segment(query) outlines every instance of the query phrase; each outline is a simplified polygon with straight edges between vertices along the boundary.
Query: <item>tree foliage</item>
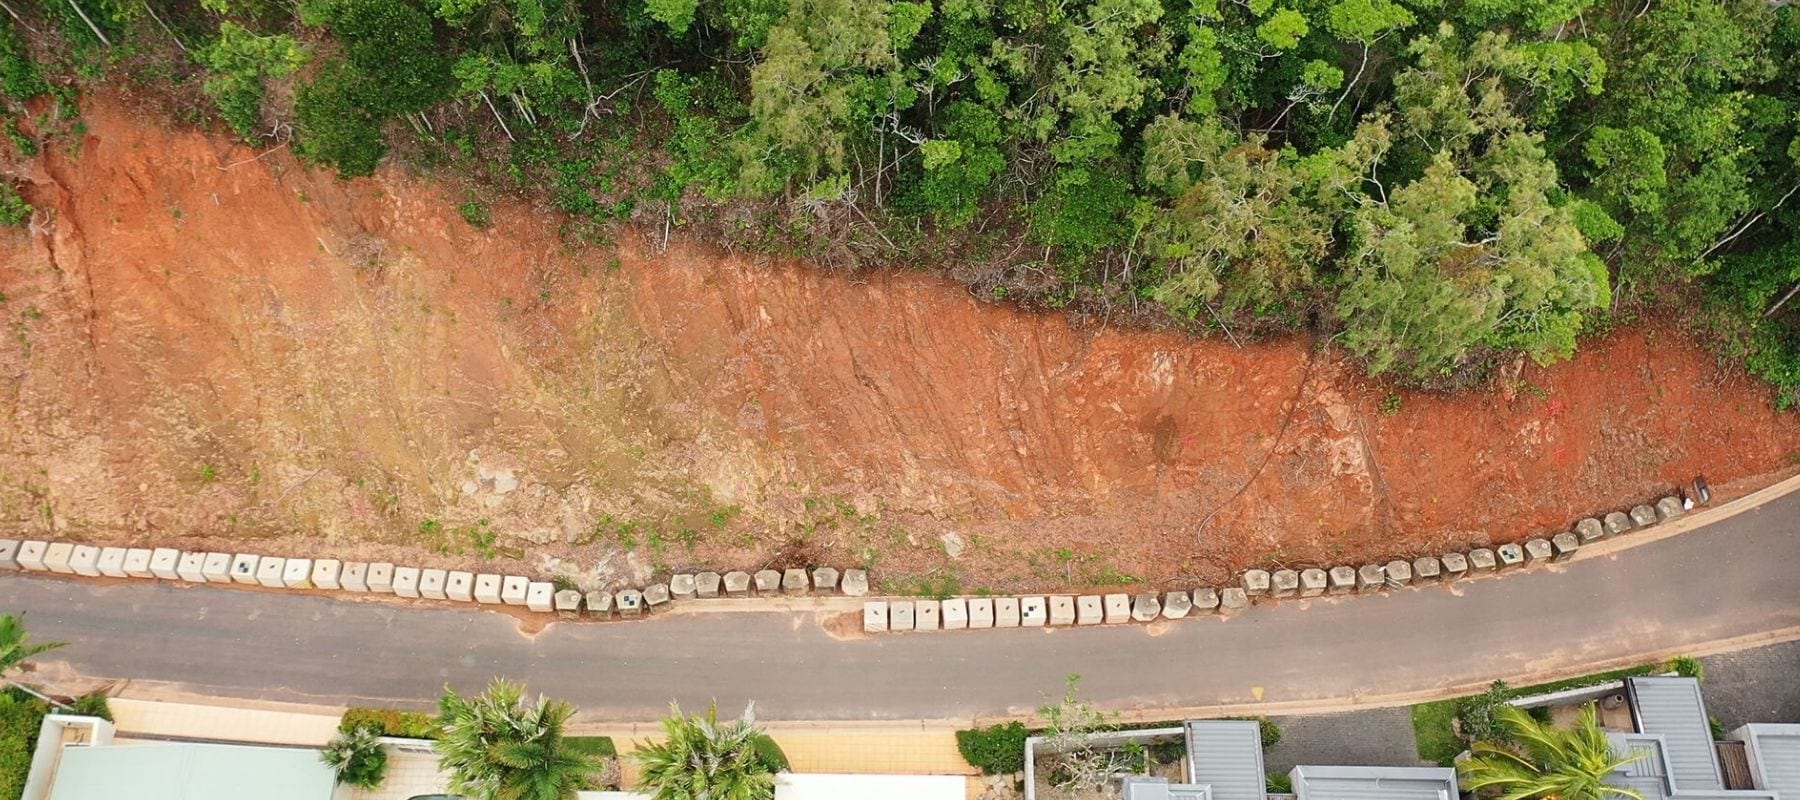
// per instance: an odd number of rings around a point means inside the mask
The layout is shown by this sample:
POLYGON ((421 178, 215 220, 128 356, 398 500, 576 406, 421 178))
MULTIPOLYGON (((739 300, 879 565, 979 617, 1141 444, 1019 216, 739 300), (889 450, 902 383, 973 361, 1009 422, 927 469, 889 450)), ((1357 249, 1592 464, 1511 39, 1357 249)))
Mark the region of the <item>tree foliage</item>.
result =
POLYGON ((385 778, 387 769, 387 752, 379 741, 380 731, 372 726, 359 726, 340 732, 321 750, 321 761, 333 770, 339 783, 369 789, 379 787, 385 778))
POLYGON ((1533 798, 1558 798, 1562 800, 1644 800, 1634 789, 1609 785, 1605 781, 1611 773, 1643 757, 1642 753, 1622 756, 1614 751, 1599 725, 1594 705, 1585 705, 1573 726, 1564 730, 1539 721, 1523 710, 1510 705, 1499 705, 1493 713, 1509 738, 1506 743, 1478 740, 1471 745, 1472 757, 1458 766, 1463 788, 1502 800, 1529 800, 1533 798))
POLYGON ((563 730, 576 709, 569 703, 540 696, 534 701, 526 701, 522 685, 496 678, 482 694, 466 698, 447 687, 439 702, 439 734, 437 742, 440 769, 449 774, 451 792, 495 800, 573 800, 595 768, 588 758, 567 745, 563 730))
POLYGON ((737 719, 720 724, 715 703, 704 715, 685 716, 677 705, 671 705, 671 714, 662 721, 666 736, 664 741, 640 745, 632 754, 640 766, 640 787, 649 791, 653 800, 766 800, 774 796, 774 774, 787 769, 786 758, 768 735, 755 725, 753 704, 737 719))

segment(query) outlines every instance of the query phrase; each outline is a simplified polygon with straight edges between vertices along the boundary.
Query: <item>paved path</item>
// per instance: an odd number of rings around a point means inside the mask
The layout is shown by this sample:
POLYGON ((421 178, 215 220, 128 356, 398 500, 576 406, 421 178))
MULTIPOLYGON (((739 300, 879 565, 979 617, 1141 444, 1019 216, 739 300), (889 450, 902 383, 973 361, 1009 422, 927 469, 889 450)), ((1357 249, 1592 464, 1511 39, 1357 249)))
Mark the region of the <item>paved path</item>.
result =
POLYGON ((511 676, 612 720, 654 719, 672 698, 695 708, 716 697, 727 710, 754 698, 764 719, 873 720, 950 719, 1029 712, 1070 673, 1081 673, 1086 698, 1116 709, 1149 709, 1260 704, 1270 708, 1481 686, 1497 676, 1510 680, 1681 651, 1708 642, 1800 628, 1800 492, 1701 529, 1601 557, 1516 575, 1376 596, 1257 607, 1234 620, 1202 619, 1149 627, 936 633, 838 640, 809 618, 778 614, 683 614, 632 624, 558 624, 528 638, 511 617, 489 612, 147 583, 109 585, 15 574, 0 577, 0 610, 27 610, 33 635, 77 643, 56 653, 83 675, 171 682, 196 693, 299 702, 380 702, 425 707, 447 681, 472 690, 494 675, 511 676))

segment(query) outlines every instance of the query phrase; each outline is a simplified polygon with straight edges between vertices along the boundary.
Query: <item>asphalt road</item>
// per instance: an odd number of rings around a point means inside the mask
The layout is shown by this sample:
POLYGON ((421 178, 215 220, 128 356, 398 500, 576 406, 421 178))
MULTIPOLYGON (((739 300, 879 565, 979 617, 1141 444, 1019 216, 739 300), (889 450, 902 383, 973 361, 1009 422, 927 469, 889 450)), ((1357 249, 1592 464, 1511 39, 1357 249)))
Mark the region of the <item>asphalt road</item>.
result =
POLYGON ((1481 684, 1498 676, 1537 674, 1800 626, 1800 492, 1707 527, 1600 558, 1514 575, 1383 595, 1258 606, 1236 619, 1190 619, 1155 627, 917 633, 842 640, 810 618, 775 613, 671 615, 639 623, 555 624, 535 636, 523 635, 513 617, 490 612, 153 583, 103 584, 12 573, 0 578, 0 611, 25 610, 34 637, 74 642, 55 654, 81 675, 169 682, 196 693, 268 700, 427 706, 446 682, 472 690, 496 674, 511 677, 612 720, 654 720, 673 698, 692 708, 716 697, 727 710, 753 698, 763 719, 868 720, 945 719, 1027 712, 1060 688, 1065 674, 1080 673, 1084 697, 1112 708, 1137 709, 1342 700, 1481 684))

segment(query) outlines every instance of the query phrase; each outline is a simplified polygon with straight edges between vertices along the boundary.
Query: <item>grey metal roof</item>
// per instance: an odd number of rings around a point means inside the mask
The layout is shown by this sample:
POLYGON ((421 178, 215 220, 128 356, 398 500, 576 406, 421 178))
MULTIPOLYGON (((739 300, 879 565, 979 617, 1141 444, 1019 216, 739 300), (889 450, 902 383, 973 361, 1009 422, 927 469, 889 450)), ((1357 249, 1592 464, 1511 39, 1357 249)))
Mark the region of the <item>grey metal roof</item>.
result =
POLYGON ((1675 791, 1724 790, 1722 776, 1716 759, 1711 731, 1697 679, 1683 677, 1634 677, 1627 680, 1633 713, 1640 733, 1661 735, 1675 791))
POLYGON ((1756 788, 1779 792, 1785 797, 1800 797, 1800 724, 1751 724, 1733 731, 1729 738, 1745 742, 1747 755, 1756 781, 1756 788))
POLYGON ((1290 774, 1293 790, 1299 800, 1457 800, 1459 793, 1455 770, 1450 768, 1309 766, 1294 767, 1290 774))
POLYGON ((1608 733, 1607 737, 1615 753, 1622 757, 1637 756, 1636 760, 1613 772, 1603 781, 1609 785, 1636 790, 1646 800, 1663 800, 1669 797, 1673 790, 1669 782, 1667 762, 1664 754, 1662 737, 1657 735, 1608 733))
POLYGON ((1259 723, 1253 720, 1193 720, 1185 723, 1189 784, 1210 786, 1212 794, 1210 800, 1265 800, 1266 781, 1259 723))
POLYGON ((1183 784, 1171 784, 1166 779, 1147 777, 1130 777, 1123 780, 1123 800, 1213 800, 1208 787, 1183 784))
POLYGON ((321 762, 317 750, 273 747, 181 743, 123 746, 65 747, 49 794, 50 800, 231 800, 253 797, 262 800, 331 800, 336 784, 335 773, 321 762))

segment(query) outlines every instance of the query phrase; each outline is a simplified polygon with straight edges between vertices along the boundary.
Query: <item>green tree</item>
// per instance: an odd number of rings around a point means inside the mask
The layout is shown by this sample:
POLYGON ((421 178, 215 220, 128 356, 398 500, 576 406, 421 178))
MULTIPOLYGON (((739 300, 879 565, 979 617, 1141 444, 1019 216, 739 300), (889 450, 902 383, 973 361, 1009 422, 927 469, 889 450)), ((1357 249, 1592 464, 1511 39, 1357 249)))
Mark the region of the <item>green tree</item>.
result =
POLYGON ((266 81, 290 76, 304 65, 310 54, 294 37, 286 34, 260 35, 227 19, 221 23, 217 40, 198 55, 210 72, 203 85, 204 91, 211 97, 229 126, 245 140, 258 139, 266 81))
POLYGON ((1472 757, 1458 766, 1462 788, 1499 800, 1643 800, 1642 795, 1633 789, 1609 785, 1604 781, 1611 773, 1641 758, 1641 754, 1622 756, 1613 750, 1598 723, 1596 710, 1591 703, 1582 710, 1573 727, 1563 730, 1538 721, 1522 709, 1505 704, 1495 709, 1495 715, 1512 742, 1475 741, 1471 746, 1472 757))
POLYGON ((0 677, 3 677, 32 657, 66 646, 65 642, 31 642, 25 628, 23 615, 0 615, 0 677))
POLYGON ((774 796, 774 775, 788 766, 771 739, 755 725, 753 703, 739 719, 720 724, 715 703, 704 715, 686 716, 672 703, 670 716, 664 718, 665 741, 641 745, 633 754, 640 767, 640 785, 656 800, 767 800, 774 796))
POLYGON ((379 741, 380 730, 369 726, 357 726, 347 731, 340 731, 321 751, 321 761, 333 769, 339 783, 370 789, 380 786, 386 776, 388 761, 387 752, 379 741))
POLYGON ((439 702, 439 736, 437 742, 440 768, 450 775, 450 790, 481 800, 572 800, 595 769, 590 760, 567 745, 563 730, 575 710, 572 704, 539 696, 534 703, 524 699, 521 685, 496 678, 481 695, 466 698, 447 687, 439 702))

